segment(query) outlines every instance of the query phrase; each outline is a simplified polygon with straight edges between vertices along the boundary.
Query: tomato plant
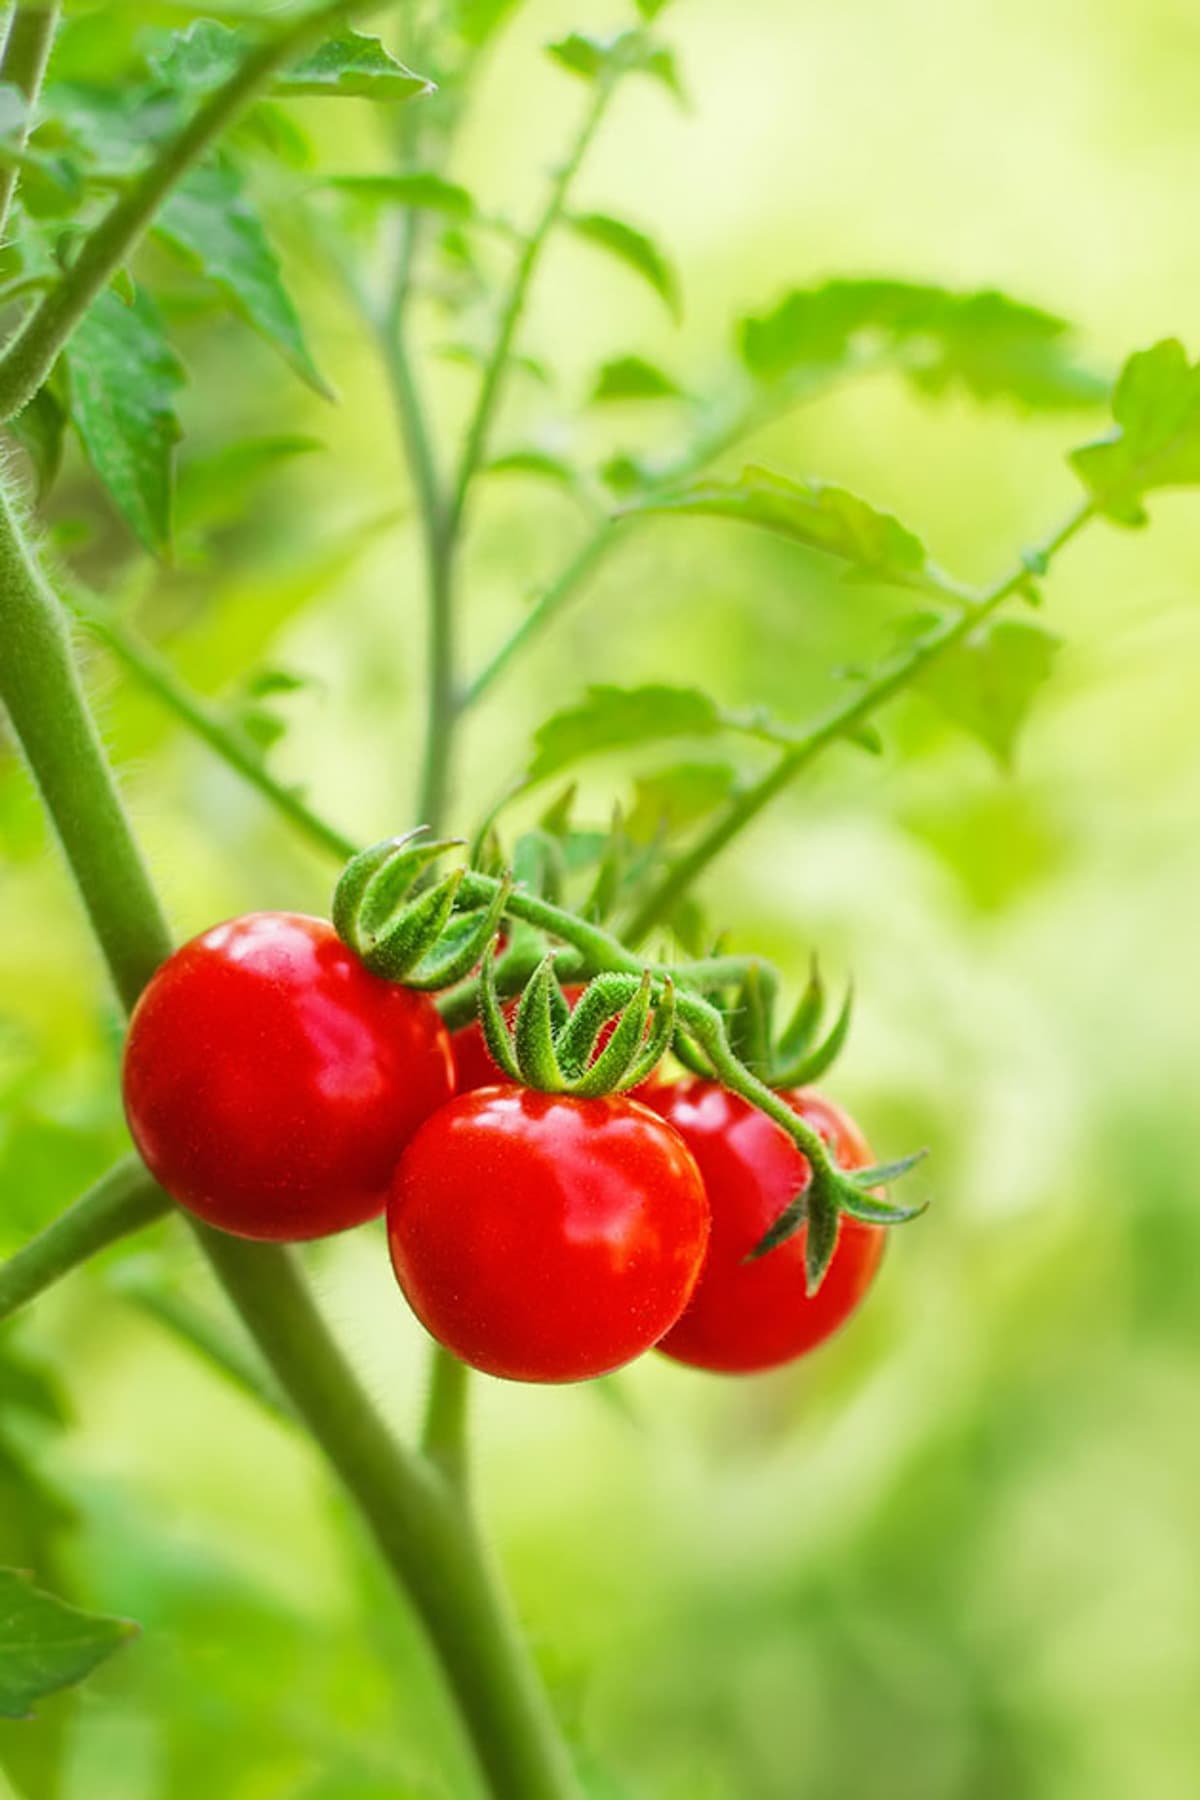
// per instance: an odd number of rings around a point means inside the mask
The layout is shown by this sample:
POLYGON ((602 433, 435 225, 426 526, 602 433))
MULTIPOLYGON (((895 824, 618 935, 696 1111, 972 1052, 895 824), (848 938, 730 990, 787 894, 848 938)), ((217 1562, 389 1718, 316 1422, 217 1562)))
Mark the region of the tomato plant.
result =
POLYGON ((400 1160, 388 1213, 389 1242, 397 1278, 415 1312, 435 1338, 463 1361, 488 1373, 533 1382, 578 1381, 611 1372, 649 1349, 676 1323, 695 1285, 708 1236, 708 1205, 698 1170, 679 1136, 638 1102, 618 1095, 588 1100, 492 1086, 462 1096, 430 1118, 400 1160))
POLYGON ((431 999, 371 975, 323 921, 295 914, 260 913, 217 925, 177 951, 157 970, 134 1010, 125 1052, 124 1093, 130 1130, 146 1165, 171 1197, 214 1226, 251 1238, 292 1240, 323 1236, 380 1214, 399 1155, 421 1122, 451 1095, 453 1077, 448 1037, 431 999))
MULTIPOLYGON (((696 1159, 711 1206, 712 1234, 699 1285, 684 1315, 658 1346, 663 1353, 681 1362, 712 1370, 743 1373, 778 1366, 816 1347, 850 1318, 864 1298, 884 1253, 884 1230, 849 1216, 839 1220, 836 1246, 818 1291, 807 1293, 804 1228, 768 1254, 755 1258, 753 1252, 796 1193, 804 1188, 807 1173, 801 1153, 767 1117, 716 1083, 690 1077, 678 1083, 649 1085, 643 1101, 674 1126, 696 1159)), ((796 1090, 783 1097, 830 1144, 842 1168, 866 1167, 874 1160, 858 1128, 845 1112, 814 1090, 796 1090)))
MULTIPOLYGON (((671 256, 640 223, 580 204, 575 187, 595 138, 630 85, 673 105, 684 93, 667 0, 640 0, 615 32, 572 31, 546 48, 578 103, 572 132, 528 221, 498 211, 484 156, 478 194, 456 178, 464 122, 510 8, 500 0, 448 0, 408 11, 403 54, 348 24, 345 0, 198 15, 190 5, 77 7, 18 0, 0 54, 0 423, 12 441, 0 466, 0 701, 68 865, 128 1028, 124 1093, 135 1146, 0 1267, 0 1318, 106 1250, 137 1281, 155 1323, 319 1448, 416 1618, 458 1720, 467 1786, 502 1800, 574 1800, 580 1785, 558 1721, 483 1549, 468 1481, 468 1366, 521 1381, 580 1381, 652 1349, 710 1370, 747 1371, 786 1362, 824 1339, 863 1299, 890 1229, 923 1209, 893 1192, 917 1156, 874 1163, 850 1120, 810 1090, 846 1039, 849 1007, 818 1043, 822 995, 812 982, 779 1033, 773 1015, 800 948, 777 970, 705 911, 708 872, 827 751, 882 753, 878 719, 901 696, 920 695, 1004 763, 1052 670, 1058 640, 1032 613, 1062 553, 1099 523, 1137 528, 1159 490, 1198 484, 1200 376, 1173 338, 1133 353, 1114 382, 1078 355, 1067 321, 1017 296, 902 278, 806 278, 744 312, 707 385, 618 342, 583 381, 527 353, 529 306, 548 246, 567 235, 678 320, 683 287, 671 256), (810 717, 782 682, 770 708, 728 661, 716 694, 689 683, 683 646, 651 680, 606 618, 616 679, 539 678, 527 750, 483 755, 478 783, 459 778, 462 732, 524 654, 631 538, 662 522, 770 536, 805 602, 836 574, 838 630, 853 598, 858 646, 810 717), (977 584, 944 567, 911 526, 839 481, 726 460, 731 452, 866 373, 886 372, 923 406, 952 398, 1048 416, 1107 406, 1111 414, 1067 457, 1077 496, 1062 520, 977 584), (176 949, 156 882, 172 841, 164 828, 151 871, 96 724, 69 624, 311 851, 341 863, 330 922, 279 910, 235 918, 176 949), (421 824, 366 848, 272 760, 288 702, 314 683, 257 658, 300 607, 332 607, 340 572, 412 522, 425 620, 397 611, 354 679, 404 663, 368 773, 343 771, 334 806, 386 807, 421 824), (313 438, 274 433, 274 390, 221 378, 232 316, 323 406, 335 395, 288 284, 291 266, 317 271, 331 357, 352 345, 392 413, 409 485, 333 555, 327 540, 358 484, 339 456, 310 487, 285 485, 313 438), (404 1293, 435 1339, 420 1437, 405 1441, 326 1326, 304 1259, 267 1240, 319 1237, 371 1219, 389 1195, 390 1252, 404 1293), (563 537, 532 531, 507 633, 479 649, 474 528, 480 492, 502 475, 545 484, 571 512, 562 563, 542 565, 563 537), (233 1336, 125 1253, 146 1225, 167 1219, 184 1283, 201 1255, 227 1302, 233 1336), (173 648, 212 613, 234 617, 240 656, 218 700, 190 688, 173 648), (426 659, 413 791, 396 800, 398 701, 416 656, 426 659), (303 574, 282 585, 252 559, 278 496, 303 574), (309 113, 331 99, 387 110, 380 138, 339 124, 317 143, 309 113), (631 784, 598 821, 578 766, 615 754, 631 784), (198 447, 184 438, 186 357, 219 392, 198 447), (669 1054, 690 1071, 683 1083, 645 1088, 669 1054), (225 553, 249 564, 237 583, 210 580, 225 553), (442 404, 444 363, 468 383, 442 404)), ((130 1635, 117 1621, 75 1609, 0 1569, 12 1641, 0 1641, 0 1713, 80 1680, 130 1635)), ((248 861, 238 819, 197 784, 187 798, 264 906, 309 877, 274 849, 248 861)), ((800 630, 761 610, 749 559, 735 596, 767 658, 795 668, 800 630)), ((47 1504, 35 1471, 20 1488, 44 1527, 31 1560, 51 1565, 72 1510, 47 1504)), ((0 1388, 60 1421, 67 1405, 5 1364, 0 1388)), ((204 918, 211 870, 171 868, 172 897, 204 918)), ((762 876, 781 918, 794 912, 783 858, 762 876)), ((319 780, 322 757, 296 733, 287 753, 319 780)), ((411 593, 411 563, 398 560, 384 587, 411 593)))

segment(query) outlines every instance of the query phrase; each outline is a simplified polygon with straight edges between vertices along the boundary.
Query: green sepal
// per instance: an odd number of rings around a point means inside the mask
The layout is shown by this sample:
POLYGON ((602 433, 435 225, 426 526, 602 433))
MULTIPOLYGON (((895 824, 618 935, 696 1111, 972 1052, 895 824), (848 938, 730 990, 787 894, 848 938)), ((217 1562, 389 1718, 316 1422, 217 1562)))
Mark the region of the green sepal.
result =
MULTIPOLYGON (((493 944, 512 890, 512 876, 505 873, 489 906, 485 909, 462 913, 450 918, 435 941, 433 952, 425 956, 405 977, 406 984, 422 990, 441 990, 463 979, 480 963, 493 944)), ((456 893, 464 872, 460 872, 453 879, 456 893)))
POLYGON ((521 1072, 510 1031, 504 1017, 496 986, 496 960, 493 949, 489 947, 484 953, 479 990, 479 1019, 489 1054, 500 1070, 513 1081, 521 1081, 521 1072))
MULTIPOLYGON (((418 965, 430 949, 437 944, 450 919, 464 870, 457 870, 427 889, 393 916, 392 921, 377 932, 362 956, 365 967, 383 979, 418 986, 425 985, 416 979, 418 965)), ((390 867, 382 872, 383 879, 390 874, 390 867)))
POLYGON ((611 828, 592 888, 582 908, 583 917, 601 924, 611 917, 620 897, 627 859, 627 843, 624 832, 622 811, 619 804, 614 807, 611 828))
POLYGON ((567 1018, 569 1009, 554 974, 554 954, 550 953, 544 958, 528 984, 521 999, 514 1028, 514 1045, 521 1078, 530 1086, 549 1092, 563 1091, 567 1084, 556 1053, 556 1035, 567 1018))
POLYGON ((374 975, 422 990, 438 990, 467 977, 493 942, 511 892, 511 878, 506 877, 485 904, 458 910, 458 897, 466 872, 460 868, 422 888, 419 883, 432 863, 448 850, 460 847, 461 840, 425 840, 423 828, 376 844, 351 859, 337 885, 332 904, 332 919, 339 936, 374 975))
POLYGON ((807 1053, 799 1053, 791 1063, 783 1060, 783 1041, 781 1040, 776 1060, 771 1067, 770 1085, 777 1088, 790 1088, 804 1086, 818 1079, 834 1062, 843 1048, 849 1033, 853 1007, 853 985, 848 988, 842 1007, 833 1026, 823 1041, 807 1053))
POLYGON ((586 986, 573 1012, 568 1006, 555 969, 563 952, 555 950, 544 957, 527 984, 511 1030, 499 1002, 495 969, 486 961, 480 984, 480 1015, 489 1051, 507 1076, 533 1088, 587 1099, 625 1091, 644 1081, 671 1045, 676 1025, 676 990, 669 978, 658 980, 648 970, 639 975, 616 972, 601 973, 586 986), (615 1018, 616 1022, 606 1046, 596 1055, 596 1045, 606 1025, 615 1018))
POLYGON ((868 1191, 901 1178, 925 1158, 925 1149, 890 1162, 846 1172, 831 1162, 825 1169, 814 1168, 810 1179, 746 1257, 747 1263, 761 1258, 805 1227, 806 1292, 811 1296, 819 1290, 836 1246, 838 1219, 843 1212, 865 1223, 888 1227, 908 1222, 927 1210, 928 1202, 901 1208, 868 1191))
POLYGON ((652 980, 650 972, 646 971, 632 997, 617 1016, 617 1023, 608 1044, 592 1064, 583 1071, 571 1090, 583 1098, 615 1091, 630 1084, 628 1078, 644 1041, 651 1008, 652 980))
POLYGON ((677 1004, 675 985, 669 976, 663 978, 662 988, 644 1049, 620 1083, 623 1090, 638 1086, 650 1075, 670 1048, 675 1037, 675 1028, 677 1004))
POLYGON ((817 959, 814 955, 811 961, 809 979, 790 1021, 780 1036, 777 1047, 777 1057, 782 1064, 787 1065, 806 1055, 812 1045, 825 1004, 824 984, 817 959))
POLYGON ((676 1031, 672 1053, 687 1071, 701 1079, 713 1080, 716 1072, 701 1046, 689 1035, 681 1031, 676 1031))
POLYGON ((513 873, 516 884, 557 905, 562 899, 565 876, 561 839, 542 827, 523 834, 515 843, 513 855, 513 873))
POLYGON ((736 1004, 730 1015, 727 1028, 731 1046, 741 1062, 758 1078, 771 1082, 774 1060, 771 1043, 773 1018, 777 987, 774 971, 768 965, 756 962, 749 969, 738 993, 736 1004))
POLYGON ((819 1291, 835 1251, 839 1232, 840 1215, 837 1203, 828 1189, 830 1185, 815 1178, 810 1185, 805 1222, 805 1284, 807 1296, 811 1298, 819 1291))

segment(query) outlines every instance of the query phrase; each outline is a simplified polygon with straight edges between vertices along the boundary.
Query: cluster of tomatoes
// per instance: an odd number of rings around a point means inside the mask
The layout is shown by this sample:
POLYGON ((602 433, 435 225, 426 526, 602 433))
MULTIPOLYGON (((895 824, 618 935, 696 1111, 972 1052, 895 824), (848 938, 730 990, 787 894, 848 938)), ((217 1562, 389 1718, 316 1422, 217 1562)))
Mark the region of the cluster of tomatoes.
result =
MULTIPOLYGON (((514 1380, 557 1382, 598 1377, 654 1347, 686 1364, 727 1372, 764 1369, 795 1358, 827 1337, 859 1303, 882 1256, 883 1230, 843 1215, 833 1260, 817 1293, 806 1293, 803 1229, 757 1261, 748 1256, 807 1178, 805 1159, 776 1124, 713 1081, 651 1079, 631 1094, 584 1099, 507 1084, 491 1061, 478 1024, 449 1035, 430 996, 371 975, 326 922, 303 915, 259 912, 217 926, 184 946, 159 969, 135 1010, 125 1053, 124 1094, 130 1130, 148 1169, 175 1200, 212 1226, 253 1239, 297 1240, 321 1237, 386 1213, 393 1268, 411 1307, 437 1341, 473 1367, 514 1380)), ((814 1089, 784 1094, 848 1169, 869 1166, 871 1154, 853 1122, 814 1089)))

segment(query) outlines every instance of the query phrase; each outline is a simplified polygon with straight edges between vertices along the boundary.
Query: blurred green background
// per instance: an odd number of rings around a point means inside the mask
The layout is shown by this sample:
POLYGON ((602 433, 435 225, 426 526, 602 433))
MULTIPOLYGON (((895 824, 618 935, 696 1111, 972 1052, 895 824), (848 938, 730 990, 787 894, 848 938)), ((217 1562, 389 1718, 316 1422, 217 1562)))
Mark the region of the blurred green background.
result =
MULTIPOLYGON (((761 947, 799 981, 812 948, 860 993, 853 1041, 829 1083, 885 1154, 928 1141, 930 1214, 898 1235, 862 1320, 814 1359, 772 1377, 731 1383, 647 1359, 610 1390, 535 1391, 477 1380, 479 1492, 498 1550, 599 1800, 1191 1800, 1200 1790, 1200 1438, 1193 1426, 1200 1367, 1198 1072, 1200 505, 1163 496, 1147 534, 1094 527, 1051 577, 1047 620, 1066 642, 1008 775, 918 699, 887 713, 884 760, 836 751, 714 870, 705 893, 735 947, 761 947)), ((1072 318, 1101 366, 1172 330, 1196 344, 1199 15, 1190 0, 842 0, 688 0, 668 16, 694 106, 682 119, 650 83, 624 91, 579 188, 585 204, 629 211, 673 249, 685 280, 686 324, 674 334, 652 297, 579 247, 553 250, 526 334, 563 386, 513 388, 510 430, 555 432, 601 357, 636 348, 700 384, 728 358, 730 321, 795 285, 842 272, 1002 287, 1072 318)), ((142 1312, 128 1292, 141 1265, 222 1315, 184 1235, 172 1225, 46 1298, 0 1347, 0 1561, 36 1568, 46 1585, 142 1622, 141 1640, 33 1726, 0 1724, 0 1761, 29 1800, 470 1799, 475 1790, 414 1626, 386 1591, 342 1502, 310 1453, 142 1312)), ((87 576, 116 589, 189 682, 227 704, 252 670, 279 666, 315 679, 276 703, 288 726, 272 765, 362 840, 412 823, 423 632, 412 512, 376 360, 335 280, 283 218, 290 276, 340 407, 310 398, 246 331, 178 326, 191 368, 186 460, 241 434, 306 432, 326 447, 286 466, 169 571, 138 558, 80 466, 69 468, 50 522, 87 576)), ((470 725, 453 823, 468 829, 521 761, 538 718, 591 680, 690 680, 798 719, 830 693, 833 667, 879 653, 901 601, 839 585, 799 551, 731 528, 664 521, 644 528, 470 725)), ((69 1201, 125 1145, 115 1088, 120 1026, 20 766, 0 758, 0 1249, 8 1251, 69 1201)), ((807 407, 752 448, 772 467, 839 480, 898 512, 961 575, 986 581, 1075 501, 1063 453, 1098 421, 921 401, 884 376, 807 407)), ((87 678, 178 933, 245 909, 325 906, 331 870, 94 649, 87 678)), ((539 53, 543 41, 609 15, 530 0, 493 56, 454 169, 494 206, 527 217, 581 102, 578 88, 539 53)), ((569 502, 528 483, 493 482, 478 511, 463 604, 472 657, 495 644, 580 531, 569 502)), ((375 1228, 311 1254, 327 1310, 387 1413, 409 1430, 420 1407, 424 1342, 394 1288, 375 1228)), ((380 122, 367 107, 309 107, 298 112, 326 169, 381 166, 380 122)), ((440 427, 455 434, 470 396, 469 374, 435 358, 426 367, 440 427)), ((597 818, 631 787, 629 766, 596 764, 583 787, 597 818)), ((621 442, 662 431, 650 410, 620 419, 621 442)))

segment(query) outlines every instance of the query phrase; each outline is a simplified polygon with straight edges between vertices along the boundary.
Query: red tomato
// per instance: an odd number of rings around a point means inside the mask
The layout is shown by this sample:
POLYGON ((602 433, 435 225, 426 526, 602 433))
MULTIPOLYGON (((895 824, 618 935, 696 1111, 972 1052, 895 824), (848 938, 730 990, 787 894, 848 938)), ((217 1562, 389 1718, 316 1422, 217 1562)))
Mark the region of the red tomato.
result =
POLYGON ((124 1061, 124 1097, 129 1128, 149 1170, 174 1199, 211 1224, 244 1237, 290 1240, 321 1236, 359 1223, 381 1212, 398 1157, 421 1122, 453 1093, 449 1039, 429 997, 370 975, 324 921, 297 914, 259 912, 216 926, 180 949, 154 975, 133 1013, 124 1061))
MULTIPOLYGON (((456 1073, 456 1092, 465 1093, 481 1087, 507 1082, 507 1078, 492 1059, 487 1047, 481 1023, 476 1020, 452 1033, 451 1044, 456 1073)), ((601 1027, 592 1061, 605 1048, 617 1024, 614 1018, 601 1027)), ((517 997, 503 1003, 503 1014, 510 1027, 514 1024, 519 1001, 517 997)), ((573 1009, 584 990, 582 985, 570 985, 563 990, 569 1006, 573 1009)))
POLYGON ((398 1281, 413 1309, 431 1334, 465 1363, 514 1381, 561 1382, 591 1378, 613 1370, 650 1348, 678 1319, 696 1282, 708 1237, 708 1208, 699 1172, 678 1134, 645 1107, 621 1095, 585 1100, 495 1085, 457 1098, 426 1121, 399 1162, 388 1217, 391 1254, 398 1281))
MULTIPOLYGON (((676 1128, 695 1157, 705 1183, 713 1218, 710 1246, 698 1286, 687 1311, 659 1347, 668 1356, 691 1365, 724 1372, 748 1372, 780 1365, 815 1347, 837 1329, 863 1300, 883 1253, 885 1230, 842 1215, 833 1258, 818 1293, 809 1298, 805 1286, 805 1229, 752 1263, 744 1260, 808 1179, 808 1163, 779 1127, 745 1101, 711 1082, 690 1077, 677 1083, 645 1088, 642 1100, 676 1128)), ((785 1091, 781 1098, 822 1135, 844 1168, 867 1167, 874 1159, 854 1121, 814 1089, 785 1091)))

